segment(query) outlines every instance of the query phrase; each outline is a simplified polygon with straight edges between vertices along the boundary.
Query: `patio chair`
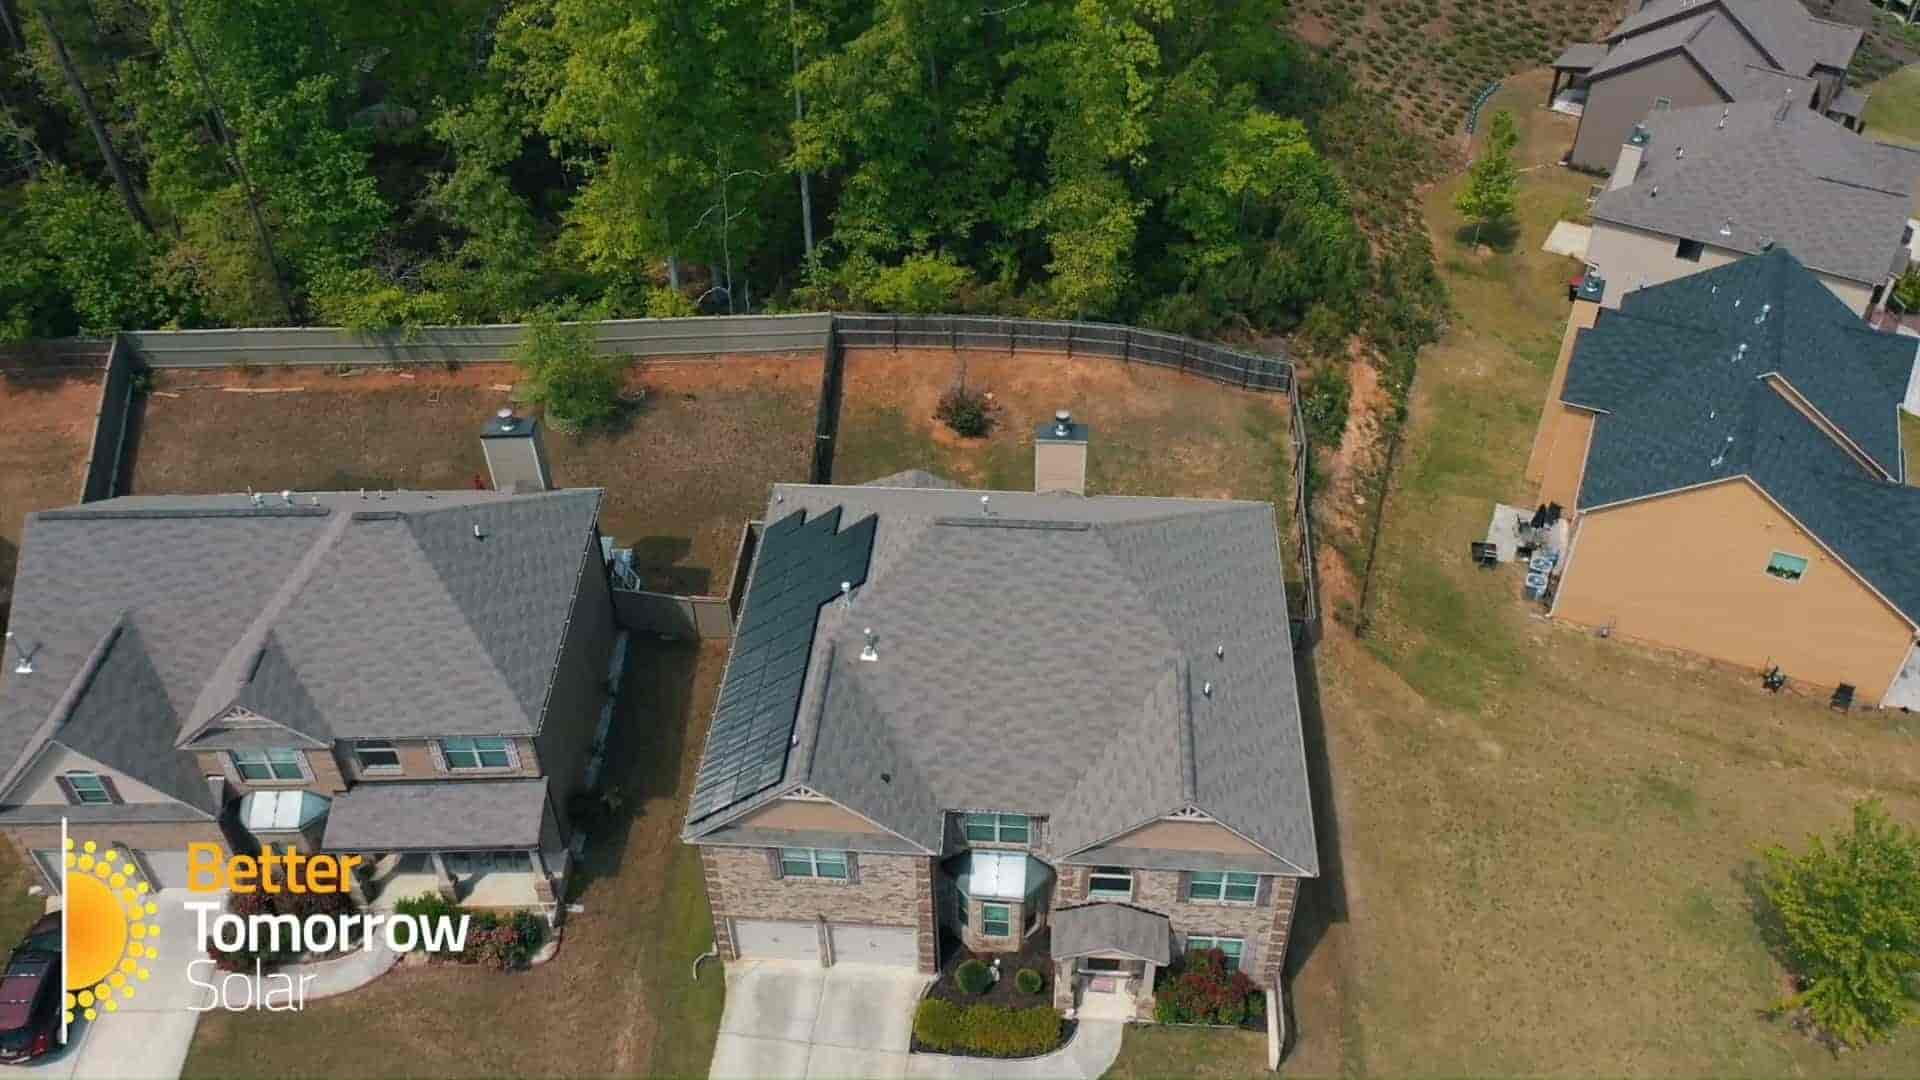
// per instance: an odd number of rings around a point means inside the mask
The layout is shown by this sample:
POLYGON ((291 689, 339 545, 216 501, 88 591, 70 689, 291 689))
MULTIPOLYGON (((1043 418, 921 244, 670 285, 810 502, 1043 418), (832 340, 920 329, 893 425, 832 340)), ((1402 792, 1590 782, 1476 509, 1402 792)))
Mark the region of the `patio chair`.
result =
POLYGON ((1495 544, 1484 542, 1471 542, 1470 547, 1471 557, 1476 564, 1483 568, 1493 568, 1499 564, 1498 549, 1495 544))
POLYGON ((1855 686, 1851 684, 1840 684, 1834 691, 1829 703, 1831 709, 1842 712, 1849 711, 1853 703, 1856 690, 1855 686))

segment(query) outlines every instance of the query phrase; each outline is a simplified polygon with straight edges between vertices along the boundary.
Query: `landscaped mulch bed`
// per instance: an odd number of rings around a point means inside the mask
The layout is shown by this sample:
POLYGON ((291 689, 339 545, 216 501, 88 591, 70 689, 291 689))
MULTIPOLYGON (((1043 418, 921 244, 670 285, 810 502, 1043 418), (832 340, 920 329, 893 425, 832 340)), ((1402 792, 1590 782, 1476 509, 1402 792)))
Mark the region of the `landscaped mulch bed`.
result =
POLYGON ((1054 977, 1050 946, 1050 930, 1043 929, 1026 940, 1019 953, 973 952, 964 947, 957 938, 943 934, 941 945, 942 964, 939 976, 925 996, 949 1001, 962 1006, 986 1004, 1017 1008, 1051 1004, 1054 977), (959 988, 954 978, 954 971, 962 963, 972 957, 990 965, 997 959, 1000 963, 1001 978, 984 993, 977 995, 967 994, 959 988), (1043 976, 1043 986, 1038 994, 1028 994, 1017 990, 1015 975, 1021 968, 1032 968, 1043 976))

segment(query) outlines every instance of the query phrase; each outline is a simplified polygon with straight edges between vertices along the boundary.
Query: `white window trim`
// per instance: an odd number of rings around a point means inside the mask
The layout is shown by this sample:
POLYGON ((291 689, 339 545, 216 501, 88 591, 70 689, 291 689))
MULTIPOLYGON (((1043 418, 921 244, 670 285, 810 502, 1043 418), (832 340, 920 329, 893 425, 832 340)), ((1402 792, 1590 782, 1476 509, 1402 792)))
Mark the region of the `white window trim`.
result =
MULTIPOLYGON (((779 851, 783 879, 822 881, 837 883, 850 883, 852 879, 849 853, 844 850, 803 847, 781 847, 779 851), (838 857, 841 873, 838 877, 820 874, 819 869, 822 854, 838 857), (789 853, 805 853, 808 869, 807 873, 798 873, 788 869, 789 853)), ((793 861, 800 861, 796 856, 793 861)))
POLYGON ((1016 905, 1012 902, 992 901, 982 901, 980 916, 980 936, 993 938, 1012 937, 1016 935, 1017 920, 1013 916, 1012 908, 1016 905), (1005 912, 1007 917, 1003 920, 1006 927, 1005 933, 994 933, 988 929, 991 921, 987 913, 988 907, 1001 907, 1005 912))
POLYGON ((1222 949, 1223 955, 1227 955, 1230 963, 1230 971, 1242 970, 1246 957, 1246 939, 1232 936, 1197 934, 1189 934, 1186 940, 1186 954, 1191 954, 1219 948, 1222 943, 1231 943, 1237 945, 1239 949, 1238 954, 1227 954, 1222 949), (1208 943, 1203 947, 1196 947, 1196 942, 1208 943))
POLYGON ((73 791, 79 805, 112 805, 114 801, 113 795, 108 789, 104 780, 100 774, 88 771, 70 771, 62 774, 73 791), (85 797, 76 781, 77 777, 98 785, 97 789, 100 799, 92 800, 85 797))
POLYGON ((353 741, 352 749, 356 766, 363 774, 395 774, 404 771, 404 766, 399 757, 399 748, 392 740, 382 739, 362 739, 353 741), (362 750, 368 743, 382 744, 374 749, 384 750, 393 754, 395 759, 393 764, 369 765, 361 757, 362 750))
POLYGON ((1215 905, 1248 907, 1257 906, 1259 901, 1260 875, 1255 873, 1235 871, 1207 871, 1203 872, 1190 872, 1187 885, 1185 900, 1190 903, 1215 905), (1217 874, 1221 875, 1220 894, 1218 898, 1197 897, 1192 894, 1196 880, 1202 873, 1209 874, 1217 874), (1227 897, 1227 890, 1235 875, 1253 878, 1254 896, 1250 899, 1236 899, 1227 897))
POLYGON ((1762 570, 1770 579, 1789 584, 1797 584, 1805 579, 1812 566, 1812 558, 1780 550, 1773 550, 1770 555, 1767 567, 1762 570), (1798 575, 1793 577, 1786 577, 1771 572, 1774 560, 1781 557, 1799 560, 1802 565, 1798 575))
MULTIPOLYGON (((435 740, 436 751, 448 772, 467 773, 503 773, 519 770, 520 764, 515 738, 508 736, 462 736, 458 737, 445 737, 435 740), (508 763, 503 766, 489 765, 481 762, 479 755, 483 752, 477 745, 480 740, 497 740, 502 742, 508 763), (473 753, 476 764, 472 766, 456 766, 448 755, 448 743, 455 741, 471 742, 476 744, 473 753)), ((494 752, 490 747, 486 752, 494 752)))
POLYGON ((1107 870, 1096 868, 1089 871, 1087 896, 1088 900, 1130 902, 1133 898, 1135 887, 1134 874, 1125 868, 1114 868, 1107 870), (1124 876, 1127 882, 1127 886, 1123 895, 1117 895, 1111 891, 1105 894, 1099 892, 1095 883, 1095 878, 1116 879, 1124 876))
POLYGON ((255 750, 227 750, 228 759, 240 781, 249 785, 272 784, 298 784, 310 781, 313 777, 304 752, 297 748, 281 747, 272 747, 255 750), (300 775, 296 777, 283 777, 273 774, 274 764, 270 755, 276 752, 292 754, 294 764, 300 775), (240 754, 260 754, 264 759, 264 765, 243 765, 240 754), (244 767, 265 767, 268 773, 266 777, 250 778, 242 771, 244 767))
POLYGON ((961 815, 960 827, 962 835, 969 844, 1005 844, 1031 847, 1036 829, 1035 819, 1032 815, 1014 812, 996 811, 964 811, 961 815), (974 817, 992 817, 994 836, 988 839, 977 839, 970 835, 968 819, 974 817), (1009 828, 1004 818, 1021 818, 1024 822, 1025 839, 1016 840, 1006 839, 1001 835, 1009 828))

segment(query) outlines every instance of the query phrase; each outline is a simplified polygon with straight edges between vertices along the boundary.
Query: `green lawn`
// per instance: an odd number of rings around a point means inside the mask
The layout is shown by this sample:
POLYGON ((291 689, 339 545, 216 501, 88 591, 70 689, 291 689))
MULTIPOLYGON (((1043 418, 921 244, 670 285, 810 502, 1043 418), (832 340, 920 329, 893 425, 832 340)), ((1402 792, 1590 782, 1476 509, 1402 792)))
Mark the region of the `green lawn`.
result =
POLYGON ((1913 64, 1893 73, 1873 86, 1864 119, 1867 136, 1880 140, 1920 145, 1920 64, 1913 64))
POLYGON ((1121 1053, 1105 1076, 1105 1080, 1152 1080, 1156 1078, 1179 1078, 1183 1080, 1226 1080, 1256 1076, 1266 1071, 1267 1038, 1264 1034, 1246 1031, 1228 1031, 1182 1028, 1129 1026, 1124 1033, 1121 1053))
POLYGON ((711 946, 712 930, 698 855, 676 838, 726 651, 725 641, 692 650, 637 643, 627 679, 626 700, 610 750, 609 777, 625 803, 611 824, 590 828, 585 864, 574 877, 585 913, 570 916, 563 947, 552 961, 526 972, 509 974, 459 967, 403 967, 365 988, 294 1013, 212 1013, 203 1018, 182 1075, 191 1078, 286 1076, 366 1077, 705 1076, 710 1064, 724 998, 721 967, 706 963, 697 982, 691 979, 692 961, 711 946))
MULTIPOLYGON (((1458 243, 1448 184, 1427 194, 1427 218, 1458 309, 1448 337, 1423 355, 1379 551, 1373 632, 1362 642, 1332 622, 1316 656, 1334 809, 1320 815, 1327 880, 1303 898, 1290 994, 1296 1041, 1281 1071, 1294 1075, 1920 1076, 1920 1030, 1888 1045, 1834 1057, 1766 1012, 1783 991, 1783 972, 1761 942, 1746 882, 1762 845, 1843 827, 1854 799, 1876 794, 1908 822, 1920 817, 1920 725, 1904 715, 1828 712, 1823 697, 1764 694, 1757 676, 1547 623, 1521 602, 1518 572, 1474 569, 1466 545, 1483 534, 1493 500, 1528 501, 1521 473, 1567 311, 1564 283, 1575 264, 1538 251, 1549 225, 1579 205, 1588 180, 1550 167, 1523 174, 1520 235, 1510 251, 1476 255, 1458 243)), ((1516 78, 1494 103, 1523 115, 1523 165, 1559 155, 1573 125, 1540 112, 1544 76, 1516 78)))

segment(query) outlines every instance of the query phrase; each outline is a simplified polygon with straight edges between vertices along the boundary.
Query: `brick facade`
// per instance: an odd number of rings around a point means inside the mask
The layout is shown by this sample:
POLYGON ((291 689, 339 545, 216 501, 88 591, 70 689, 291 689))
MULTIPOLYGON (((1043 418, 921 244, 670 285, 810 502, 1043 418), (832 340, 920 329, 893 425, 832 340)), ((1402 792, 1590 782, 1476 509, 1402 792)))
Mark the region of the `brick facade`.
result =
POLYGON ((715 940, 724 958, 738 959, 727 920, 782 920, 915 928, 922 971, 934 971, 937 937, 932 884, 932 860, 921 856, 870 854, 856 854, 858 881, 844 882, 807 878, 775 877, 768 848, 706 847, 700 850, 715 931, 715 940))
POLYGON ((1264 984, 1270 984, 1278 974, 1284 959, 1298 879, 1274 878, 1262 888, 1262 904, 1244 904, 1186 901, 1182 896, 1180 872, 1139 870, 1135 872, 1134 904, 1166 915, 1174 933, 1176 951, 1184 951, 1188 934, 1241 938, 1245 943, 1240 968, 1264 984))

